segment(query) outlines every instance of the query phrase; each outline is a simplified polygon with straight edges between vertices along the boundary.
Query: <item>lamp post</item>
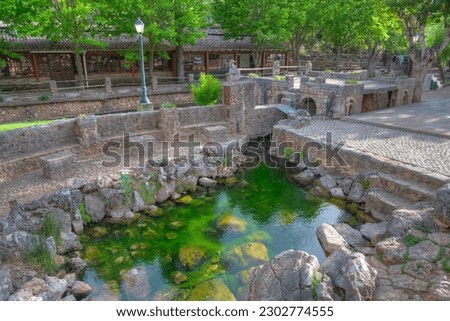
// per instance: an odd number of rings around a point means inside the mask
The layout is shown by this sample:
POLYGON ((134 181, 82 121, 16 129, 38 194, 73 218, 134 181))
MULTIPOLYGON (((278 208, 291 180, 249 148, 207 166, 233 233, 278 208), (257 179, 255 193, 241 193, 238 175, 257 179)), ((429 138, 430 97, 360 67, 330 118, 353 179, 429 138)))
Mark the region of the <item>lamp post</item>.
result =
POLYGON ((144 29, 144 24, 139 17, 134 24, 139 37, 140 47, 140 60, 141 82, 141 94, 140 103, 145 110, 150 103, 150 101, 147 96, 147 91, 145 79, 145 69, 144 65, 143 46, 143 41, 142 36, 144 29))

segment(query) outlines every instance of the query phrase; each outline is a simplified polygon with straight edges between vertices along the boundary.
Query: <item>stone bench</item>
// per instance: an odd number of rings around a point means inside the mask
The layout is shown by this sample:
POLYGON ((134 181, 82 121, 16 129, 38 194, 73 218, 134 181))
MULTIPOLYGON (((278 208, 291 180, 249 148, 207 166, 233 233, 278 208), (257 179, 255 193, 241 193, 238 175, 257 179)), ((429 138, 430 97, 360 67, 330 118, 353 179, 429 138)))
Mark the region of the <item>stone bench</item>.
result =
POLYGON ((218 126, 203 127, 203 132, 204 136, 212 141, 218 141, 222 140, 227 137, 228 130, 226 127, 218 125, 218 126))
POLYGON ((68 166, 76 163, 77 159, 77 155, 69 151, 61 152, 49 155, 39 158, 39 162, 43 168, 43 176, 50 179, 56 178, 61 175, 68 166))

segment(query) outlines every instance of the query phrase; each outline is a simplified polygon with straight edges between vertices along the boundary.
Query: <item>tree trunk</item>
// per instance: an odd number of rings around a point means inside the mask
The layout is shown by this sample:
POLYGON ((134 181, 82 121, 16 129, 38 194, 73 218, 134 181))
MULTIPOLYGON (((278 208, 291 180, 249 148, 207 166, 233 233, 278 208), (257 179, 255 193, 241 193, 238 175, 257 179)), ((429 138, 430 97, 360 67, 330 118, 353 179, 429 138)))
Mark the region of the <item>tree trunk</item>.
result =
POLYGON ((252 68, 259 68, 261 67, 262 55, 263 50, 259 48, 255 48, 257 49, 252 50, 253 61, 253 65, 252 68))
POLYGON ((74 56, 75 60, 75 64, 77 72, 78 78, 77 86, 85 86, 85 80, 83 68, 82 64, 81 57, 82 50, 78 48, 75 48, 74 56))
POLYGON ((340 71, 341 62, 342 54, 342 48, 340 46, 336 46, 335 49, 335 71, 338 72, 340 71))
POLYGON ((369 45, 368 48, 368 68, 367 66, 368 76, 370 78, 374 78, 375 76, 375 70, 374 72, 375 64, 375 59, 377 55, 377 44, 372 45, 374 46, 369 45))
POLYGON ((182 45, 178 45, 176 48, 176 56, 177 68, 177 72, 178 82, 184 82, 185 78, 184 65, 184 52, 183 47, 182 45))
POLYGON ((149 69, 148 73, 148 78, 151 79, 153 75, 154 67, 154 50, 151 48, 148 52, 149 69))
POLYGON ((412 57, 410 55, 410 61, 412 62, 412 66, 411 75, 416 80, 413 96, 413 103, 421 102, 421 98, 423 90, 424 81, 427 74, 432 65, 433 61, 430 57, 426 58, 428 59, 412 57))
POLYGON ((445 82, 445 74, 441 61, 441 60, 438 56, 438 68, 439 74, 443 85, 445 82))

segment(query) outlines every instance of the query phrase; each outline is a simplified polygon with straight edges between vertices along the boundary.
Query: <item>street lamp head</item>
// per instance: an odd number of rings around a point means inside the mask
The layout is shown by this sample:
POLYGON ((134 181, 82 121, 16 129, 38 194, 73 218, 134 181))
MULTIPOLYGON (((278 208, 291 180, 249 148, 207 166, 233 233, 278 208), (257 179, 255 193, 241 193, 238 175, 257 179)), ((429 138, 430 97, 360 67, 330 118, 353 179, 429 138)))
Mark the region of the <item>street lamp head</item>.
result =
POLYGON ((144 30, 144 23, 140 20, 142 19, 138 18, 137 19, 134 24, 135 27, 138 34, 142 34, 144 30))

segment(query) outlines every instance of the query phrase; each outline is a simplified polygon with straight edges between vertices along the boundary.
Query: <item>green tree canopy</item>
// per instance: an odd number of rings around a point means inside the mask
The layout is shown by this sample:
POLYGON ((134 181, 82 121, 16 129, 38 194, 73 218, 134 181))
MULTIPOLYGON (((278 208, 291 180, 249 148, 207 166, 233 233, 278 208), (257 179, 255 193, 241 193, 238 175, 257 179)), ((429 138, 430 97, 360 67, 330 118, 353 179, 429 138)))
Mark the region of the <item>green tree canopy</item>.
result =
POLYGON ((225 33, 226 38, 239 39, 246 37, 250 37, 253 47, 252 51, 253 61, 253 65, 257 67, 261 66, 262 52, 264 48, 281 46, 287 42, 290 36, 288 26, 288 0, 264 0, 256 2, 252 0, 212 0, 212 10, 215 21, 220 24, 225 33))
POLYGON ((446 0, 423 0, 419 1, 413 0, 385 0, 387 5, 398 14, 403 24, 403 29, 407 40, 409 57, 412 62, 412 70, 411 74, 416 80, 416 85, 413 97, 413 102, 420 102, 422 93, 424 80, 426 75, 434 62, 437 62, 439 56, 447 46, 450 40, 450 22, 449 18, 450 12, 450 1, 446 0), (443 31, 443 36, 440 41, 428 41, 429 34, 426 31, 428 26, 434 24, 440 24, 443 31))

